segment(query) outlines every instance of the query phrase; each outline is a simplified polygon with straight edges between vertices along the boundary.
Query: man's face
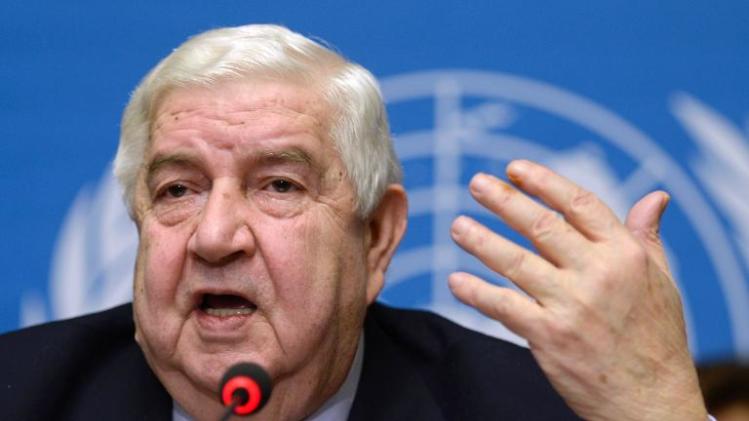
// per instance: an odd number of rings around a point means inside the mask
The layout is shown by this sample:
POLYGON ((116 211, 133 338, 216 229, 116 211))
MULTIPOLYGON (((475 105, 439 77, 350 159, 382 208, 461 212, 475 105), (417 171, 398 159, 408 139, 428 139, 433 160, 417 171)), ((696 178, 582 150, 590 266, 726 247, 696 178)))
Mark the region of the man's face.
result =
POLYGON ((273 394, 294 391, 293 399, 310 404, 319 396, 329 395, 344 376, 356 345, 368 299, 367 226, 355 213, 355 195, 334 146, 328 136, 331 112, 312 90, 288 83, 236 81, 209 88, 187 88, 171 91, 161 102, 153 119, 152 140, 136 190, 135 210, 140 236, 134 291, 136 337, 154 371, 176 399, 190 411, 196 399, 215 396, 218 382, 225 369, 238 361, 254 361, 266 367, 277 384, 273 394))

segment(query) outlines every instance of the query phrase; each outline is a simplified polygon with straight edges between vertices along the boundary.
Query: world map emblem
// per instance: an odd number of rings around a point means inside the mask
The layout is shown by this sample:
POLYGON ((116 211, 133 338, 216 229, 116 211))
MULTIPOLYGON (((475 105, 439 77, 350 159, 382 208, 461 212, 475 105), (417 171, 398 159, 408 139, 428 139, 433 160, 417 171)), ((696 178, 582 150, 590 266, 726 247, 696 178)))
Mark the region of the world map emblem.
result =
MULTIPOLYGON (((659 143, 605 107, 581 96, 543 82, 495 72, 437 70, 392 76, 381 81, 395 138, 396 151, 403 164, 410 205, 408 231, 390 267, 381 299, 394 305, 430 309, 471 328, 523 344, 523 339, 454 300, 446 285, 448 273, 464 269, 504 286, 512 286, 461 250, 450 240, 449 225, 458 214, 469 214, 517 243, 528 244, 471 199, 466 184, 478 170, 501 176, 508 161, 521 157, 542 162, 597 194, 622 218, 632 203, 651 190, 664 188, 672 197, 662 231, 672 269, 682 292, 692 350, 699 357, 713 353, 715 344, 731 343, 736 353, 749 354, 749 289, 746 281, 749 258, 749 197, 735 200, 723 190, 727 180, 749 184, 749 156, 741 160, 741 152, 749 154, 745 135, 699 101, 683 93, 671 98, 670 111, 708 158, 687 167, 659 147, 659 143)), ((30 290, 21 303, 21 321, 26 325, 103 309, 130 299, 137 234, 122 203, 120 191, 108 170, 98 185, 83 188, 67 215, 56 245, 47 296, 30 290)))

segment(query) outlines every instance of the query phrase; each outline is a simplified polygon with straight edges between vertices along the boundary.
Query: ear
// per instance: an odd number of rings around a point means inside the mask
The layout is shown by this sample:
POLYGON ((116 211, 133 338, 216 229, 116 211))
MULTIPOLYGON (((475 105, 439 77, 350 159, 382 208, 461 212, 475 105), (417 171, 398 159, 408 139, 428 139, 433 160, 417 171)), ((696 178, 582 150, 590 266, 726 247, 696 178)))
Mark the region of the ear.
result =
POLYGON ((370 216, 367 225, 367 258, 369 277, 367 288, 367 304, 371 304, 376 298, 384 285, 385 273, 394 253, 404 234, 407 224, 408 205, 406 193, 402 185, 398 184, 391 184, 387 188, 378 206, 370 216))

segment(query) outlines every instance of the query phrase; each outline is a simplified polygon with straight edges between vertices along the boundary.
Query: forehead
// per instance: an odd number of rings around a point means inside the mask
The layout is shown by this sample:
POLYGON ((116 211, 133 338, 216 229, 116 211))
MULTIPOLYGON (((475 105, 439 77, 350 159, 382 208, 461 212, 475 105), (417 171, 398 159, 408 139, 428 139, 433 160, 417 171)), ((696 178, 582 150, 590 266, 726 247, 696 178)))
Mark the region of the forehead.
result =
POLYGON ((151 129, 153 139, 156 144, 166 133, 168 138, 181 135, 190 136, 193 131, 198 130, 218 146, 231 147, 235 145, 237 140, 265 139, 279 137, 292 133, 298 133, 310 135, 322 140, 328 137, 331 114, 329 107, 316 90, 298 84, 267 81, 246 81, 227 81, 211 87, 188 87, 175 89, 167 93, 159 102, 155 112, 151 129))

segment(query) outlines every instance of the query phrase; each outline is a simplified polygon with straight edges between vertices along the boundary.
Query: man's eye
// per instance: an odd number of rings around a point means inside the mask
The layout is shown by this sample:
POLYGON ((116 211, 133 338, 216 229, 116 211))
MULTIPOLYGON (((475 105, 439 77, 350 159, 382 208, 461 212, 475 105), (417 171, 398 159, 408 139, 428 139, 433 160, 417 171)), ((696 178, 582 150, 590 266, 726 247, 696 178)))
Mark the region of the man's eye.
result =
POLYGON ((281 179, 273 180, 270 185, 273 190, 280 193, 286 193, 294 190, 298 187, 291 182, 287 180, 281 179))
POLYGON ((169 186, 166 190, 166 193, 170 196, 176 198, 182 197, 186 194, 188 190, 186 186, 179 184, 169 186))

